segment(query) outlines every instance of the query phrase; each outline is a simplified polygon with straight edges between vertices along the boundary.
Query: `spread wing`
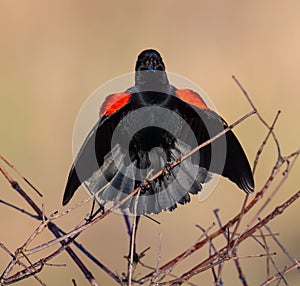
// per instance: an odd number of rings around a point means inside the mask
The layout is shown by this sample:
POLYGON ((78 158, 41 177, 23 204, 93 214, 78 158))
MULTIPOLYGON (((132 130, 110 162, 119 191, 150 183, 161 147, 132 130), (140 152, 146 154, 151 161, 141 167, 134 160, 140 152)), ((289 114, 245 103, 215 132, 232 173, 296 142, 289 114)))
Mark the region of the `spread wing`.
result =
MULTIPOLYGON (((130 107, 131 99, 130 94, 126 93, 114 94, 107 97, 100 110, 100 118, 89 133, 72 165, 68 178, 63 198, 63 205, 66 205, 70 200, 81 183, 85 181, 92 176, 92 174, 102 166, 104 162, 105 155, 109 153, 111 149, 111 141, 114 130, 123 115, 127 113, 132 108, 130 107)), ((113 176, 113 165, 107 167, 106 176, 113 176)))
MULTIPOLYGON (((241 189, 248 193, 252 193, 254 190, 254 181, 251 169, 245 153, 235 134, 230 130, 223 136, 204 148, 200 149, 200 166, 211 172, 219 174, 229 179, 237 185, 241 189)), ((176 90, 176 95, 179 97, 174 97, 174 104, 176 104, 180 113, 190 126, 199 144, 203 143, 223 130, 229 125, 216 113, 208 108, 201 97, 196 93, 190 90, 176 90)))

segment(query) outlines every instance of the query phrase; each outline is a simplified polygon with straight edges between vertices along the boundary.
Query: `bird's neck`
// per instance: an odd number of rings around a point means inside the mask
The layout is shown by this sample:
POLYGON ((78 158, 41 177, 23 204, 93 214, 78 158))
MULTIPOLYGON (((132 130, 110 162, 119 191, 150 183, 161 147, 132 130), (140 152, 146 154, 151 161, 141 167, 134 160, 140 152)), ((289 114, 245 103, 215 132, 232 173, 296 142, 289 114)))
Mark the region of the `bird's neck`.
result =
POLYGON ((169 83, 166 72, 164 71, 154 71, 156 72, 150 71, 136 71, 135 76, 135 86, 141 91, 163 91, 169 88, 169 83))

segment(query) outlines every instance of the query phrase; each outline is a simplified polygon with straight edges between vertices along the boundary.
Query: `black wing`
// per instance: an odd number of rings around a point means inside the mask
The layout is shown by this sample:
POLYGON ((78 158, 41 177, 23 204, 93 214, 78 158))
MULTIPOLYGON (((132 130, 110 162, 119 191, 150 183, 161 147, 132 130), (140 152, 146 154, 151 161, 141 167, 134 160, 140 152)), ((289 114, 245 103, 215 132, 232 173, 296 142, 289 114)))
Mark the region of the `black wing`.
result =
MULTIPOLYGON (((254 190, 254 181, 252 172, 246 155, 242 147, 234 133, 230 130, 226 134, 200 150, 200 167, 203 167, 210 172, 219 174, 229 179, 237 185, 241 189, 248 193, 252 193, 254 190)), ((214 111, 207 109, 201 109, 187 103, 176 97, 173 97, 170 103, 172 106, 176 106, 176 108, 189 125, 199 144, 203 143, 228 127, 227 123, 216 113, 214 111)))
MULTIPOLYGON (((67 181, 62 204, 65 205, 70 201, 75 192, 82 183, 92 176, 94 172, 98 170, 102 166, 104 162, 105 155, 109 153, 111 149, 111 142, 114 130, 121 119, 131 108, 131 99, 127 104, 114 113, 106 117, 101 117, 89 133, 72 165, 67 181)), ((109 167, 106 175, 109 176, 109 167)), ((112 177, 115 174, 111 174, 112 177)))

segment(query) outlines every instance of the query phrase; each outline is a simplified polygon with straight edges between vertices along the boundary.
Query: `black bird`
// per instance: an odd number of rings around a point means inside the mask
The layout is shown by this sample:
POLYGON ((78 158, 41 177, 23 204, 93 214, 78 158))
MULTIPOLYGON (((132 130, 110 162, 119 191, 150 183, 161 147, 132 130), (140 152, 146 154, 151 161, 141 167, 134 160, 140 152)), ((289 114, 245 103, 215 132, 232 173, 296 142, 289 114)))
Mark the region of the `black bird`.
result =
POLYGON ((202 185, 211 178, 211 173, 216 173, 226 177, 247 193, 252 193, 254 189, 254 179, 247 158, 236 136, 230 131, 176 166, 171 168, 171 163, 198 145, 206 141, 226 128, 228 124, 215 112, 210 110, 200 95, 189 89, 178 89, 169 83, 161 55, 153 49, 148 49, 139 54, 135 68, 135 85, 124 92, 110 95, 105 100, 100 110, 100 118, 87 136, 71 168, 68 179, 63 199, 63 205, 68 203, 80 185, 85 181, 92 195, 97 193, 96 198, 103 205, 108 202, 118 203, 138 186, 143 186, 140 194, 129 199, 120 207, 138 215, 146 215, 176 208, 177 203, 184 204, 190 201, 190 194, 195 194, 201 191, 202 185), (141 183, 162 169, 163 173, 155 180, 145 185, 141 183))

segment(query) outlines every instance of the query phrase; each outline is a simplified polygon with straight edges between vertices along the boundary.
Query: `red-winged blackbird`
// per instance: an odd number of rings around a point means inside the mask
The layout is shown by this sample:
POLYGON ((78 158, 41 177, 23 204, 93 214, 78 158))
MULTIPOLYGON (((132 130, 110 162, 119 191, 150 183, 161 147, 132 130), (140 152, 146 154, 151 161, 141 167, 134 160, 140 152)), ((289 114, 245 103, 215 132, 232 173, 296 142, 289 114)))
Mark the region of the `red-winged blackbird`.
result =
POLYGON ((209 108, 201 97, 197 93, 187 89, 177 89, 169 83, 163 60, 157 51, 150 49, 142 52, 138 57, 135 69, 135 85, 122 93, 113 94, 107 97, 100 110, 100 118, 85 140, 76 158, 70 171, 63 199, 63 205, 67 204, 83 181, 86 182, 91 193, 98 192, 96 197, 100 203, 104 204, 109 201, 117 203, 125 197, 151 175, 161 170, 165 170, 162 175, 142 188, 138 198, 134 196, 125 202, 121 207, 131 212, 135 211, 138 215, 155 213, 176 208, 177 203, 183 204, 190 201, 189 193, 196 194, 201 190, 202 184, 208 181, 211 177, 210 173, 217 173, 229 179, 247 193, 253 192, 254 188, 253 176, 246 156, 236 136, 230 131, 173 168, 170 168, 170 163, 200 144, 206 141, 227 127, 227 123, 217 114, 209 108))

